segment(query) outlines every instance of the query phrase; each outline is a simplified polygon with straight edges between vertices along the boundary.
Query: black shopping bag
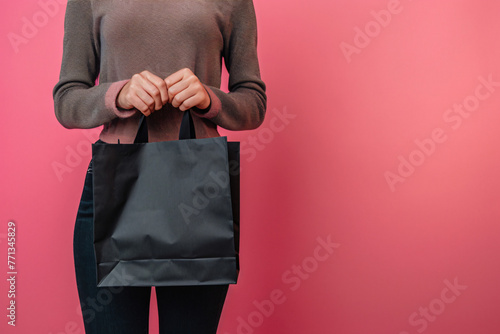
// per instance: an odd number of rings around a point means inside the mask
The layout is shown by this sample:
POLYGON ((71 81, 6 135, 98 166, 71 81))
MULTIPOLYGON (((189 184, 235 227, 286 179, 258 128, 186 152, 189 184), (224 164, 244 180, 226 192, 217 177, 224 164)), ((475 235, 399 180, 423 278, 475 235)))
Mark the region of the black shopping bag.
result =
POLYGON ((186 111, 183 118, 178 141, 147 143, 147 120, 142 117, 137 136, 134 144, 118 144, 96 143, 92 145, 93 163, 94 215, 94 244, 97 266, 98 286, 155 286, 232 284, 236 283, 239 272, 239 142, 227 142, 227 137, 196 139, 190 112, 186 111))

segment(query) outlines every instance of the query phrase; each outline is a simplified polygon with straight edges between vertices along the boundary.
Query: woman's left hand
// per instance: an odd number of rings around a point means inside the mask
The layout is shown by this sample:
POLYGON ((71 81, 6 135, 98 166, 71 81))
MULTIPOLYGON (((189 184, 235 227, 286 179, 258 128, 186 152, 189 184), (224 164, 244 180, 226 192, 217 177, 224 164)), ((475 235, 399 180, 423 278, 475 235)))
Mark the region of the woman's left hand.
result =
POLYGON ((182 111, 185 111, 191 108, 196 107, 200 109, 205 109, 209 107, 210 103, 210 98, 205 88, 196 75, 187 67, 172 74, 165 79, 168 91, 169 101, 173 107, 178 108, 182 111))

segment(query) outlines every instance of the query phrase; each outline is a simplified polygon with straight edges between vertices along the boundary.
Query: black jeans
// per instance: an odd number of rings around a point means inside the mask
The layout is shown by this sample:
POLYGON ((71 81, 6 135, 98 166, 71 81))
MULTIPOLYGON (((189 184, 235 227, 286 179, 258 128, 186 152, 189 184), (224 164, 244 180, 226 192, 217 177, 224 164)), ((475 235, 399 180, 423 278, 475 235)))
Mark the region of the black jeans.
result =
MULTIPOLYGON (((92 162, 90 162, 78 211, 74 233, 74 256, 77 285, 82 311, 86 334, 148 334, 149 311, 151 288, 147 287, 132 287, 98 288, 96 280, 96 265, 93 244, 93 209, 92 162)), ((155 287, 158 305, 160 334, 216 334, 221 313, 229 285, 205 286, 155 287)))

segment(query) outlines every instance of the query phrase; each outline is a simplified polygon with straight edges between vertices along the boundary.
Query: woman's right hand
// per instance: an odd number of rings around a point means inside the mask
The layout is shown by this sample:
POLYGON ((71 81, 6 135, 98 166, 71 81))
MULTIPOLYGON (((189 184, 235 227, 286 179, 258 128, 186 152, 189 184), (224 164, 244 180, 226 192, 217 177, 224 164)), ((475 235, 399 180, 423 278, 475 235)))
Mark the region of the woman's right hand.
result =
POLYGON ((136 108, 137 109, 146 116, 148 116, 156 110, 161 109, 168 101, 168 96, 167 85, 163 79, 146 70, 134 75, 123 87, 117 97, 116 102, 117 107, 128 109, 136 108))

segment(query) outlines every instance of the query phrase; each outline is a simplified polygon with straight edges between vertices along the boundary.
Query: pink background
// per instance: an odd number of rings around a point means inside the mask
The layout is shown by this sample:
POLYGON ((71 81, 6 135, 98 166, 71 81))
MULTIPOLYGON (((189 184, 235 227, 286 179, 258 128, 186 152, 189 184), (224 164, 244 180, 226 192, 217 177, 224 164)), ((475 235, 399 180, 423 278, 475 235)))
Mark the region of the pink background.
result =
MULTIPOLYGON (((231 287, 221 322, 219 334, 302 333, 328 334, 499 333, 500 230, 499 223, 500 117, 500 2, 492 0, 372 0, 368 1, 336 0, 254 0, 259 24, 259 48, 262 76, 268 86, 268 113, 264 125, 255 131, 222 133, 242 142, 242 268, 239 284, 231 287), (318 239, 334 243, 328 254, 318 239)), ((7 326, 7 280, 0 282, 0 333, 83 334, 73 269, 72 238, 75 215, 90 154, 90 140, 97 139, 98 130, 66 130, 55 121, 51 91, 58 79, 61 58, 65 1, 54 2, 50 17, 37 0, 3 3, 0 24, 2 101, 0 221, 1 276, 6 278, 7 224, 11 219, 17 223, 17 327, 7 326), (37 29, 15 48, 8 39, 13 33, 22 37, 25 20, 39 24, 37 29), (66 165, 68 172, 58 176, 53 165, 66 165), (75 156, 67 161, 70 150, 75 156)), ((151 312, 152 334, 157 330, 155 312, 151 312)))

